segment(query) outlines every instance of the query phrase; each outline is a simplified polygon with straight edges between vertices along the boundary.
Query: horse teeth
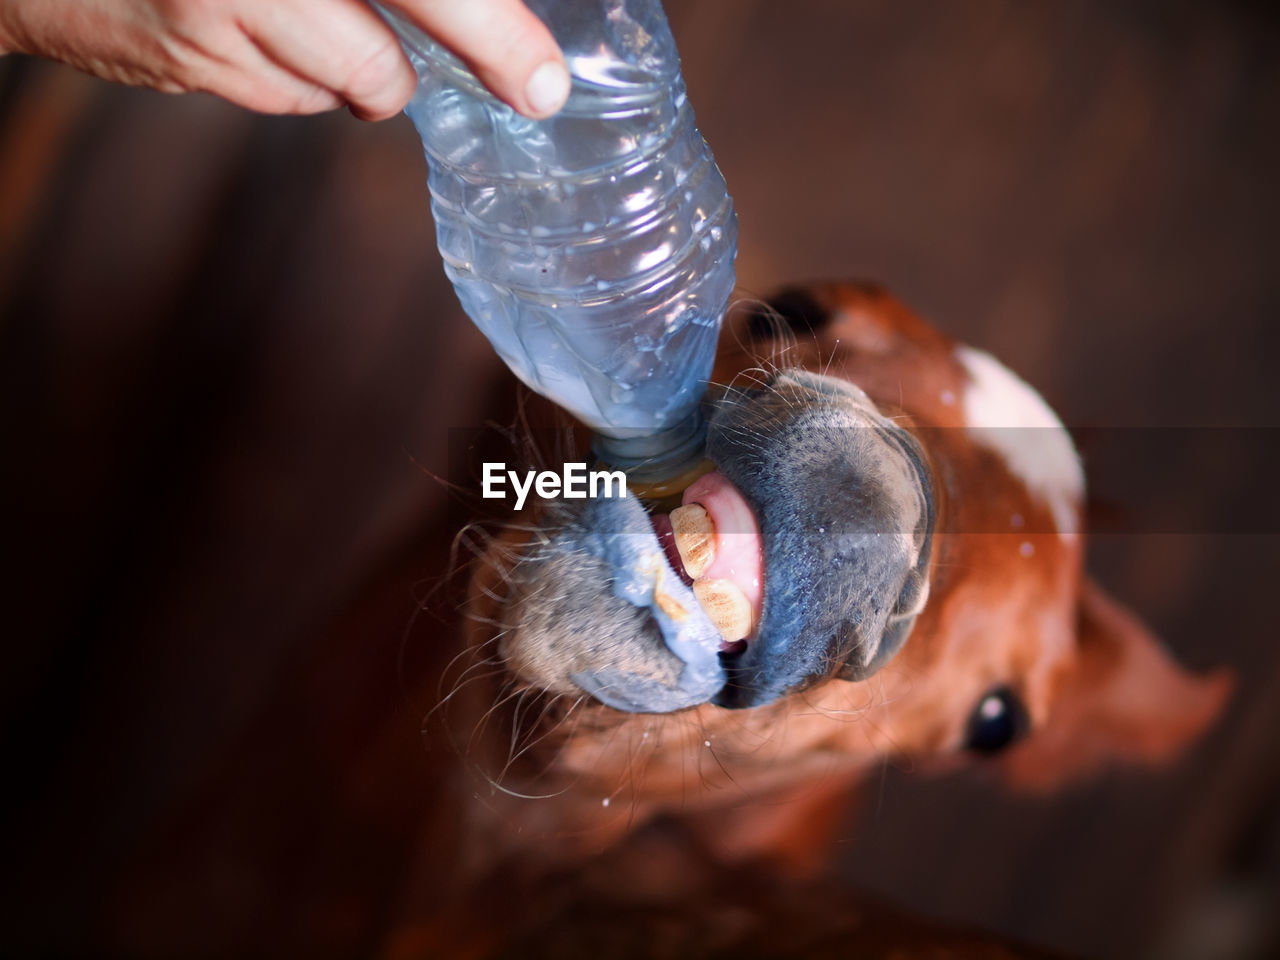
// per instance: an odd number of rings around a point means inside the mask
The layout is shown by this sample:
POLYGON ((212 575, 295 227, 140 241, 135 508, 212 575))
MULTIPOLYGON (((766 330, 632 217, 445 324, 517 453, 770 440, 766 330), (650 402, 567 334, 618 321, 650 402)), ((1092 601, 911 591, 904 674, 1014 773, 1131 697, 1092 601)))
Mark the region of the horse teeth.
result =
POLYGON ((716 547, 715 526, 704 508, 698 504, 689 504, 672 510, 669 516, 676 548, 689 577, 695 580, 704 574, 714 561, 716 547))
POLYGON ((741 589, 731 581, 720 579, 708 579, 693 582, 692 588, 696 598, 725 641, 732 642, 746 638, 752 632, 752 611, 749 601, 741 589))

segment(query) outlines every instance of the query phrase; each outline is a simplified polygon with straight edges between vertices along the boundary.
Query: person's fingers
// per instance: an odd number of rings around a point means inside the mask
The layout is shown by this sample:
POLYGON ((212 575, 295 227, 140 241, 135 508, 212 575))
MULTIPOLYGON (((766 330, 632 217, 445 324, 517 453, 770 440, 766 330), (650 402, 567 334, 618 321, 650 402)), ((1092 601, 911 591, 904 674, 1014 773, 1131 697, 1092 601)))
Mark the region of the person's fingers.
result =
POLYGON ((422 28, 464 60, 481 81, 496 95, 527 116, 542 118, 558 111, 569 95, 570 79, 560 50, 547 28, 520 0, 394 0, 395 5, 422 28))
POLYGON ((255 41, 234 24, 204 32, 199 43, 184 41, 169 45, 176 63, 179 82, 184 88, 209 92, 254 111, 276 114, 308 114, 326 111, 340 106, 343 101, 330 90, 295 74, 272 60, 255 41))
POLYGON ((229 64, 218 63, 210 67, 200 81, 193 88, 209 92, 253 111, 269 114, 315 114, 335 109, 343 105, 343 100, 328 89, 301 79, 263 58, 261 62, 250 68, 229 64))
MULTIPOLYGON (((0 14, 20 9, 24 16, 0 16, 0 44, 56 57, 101 76, 170 90, 203 89, 260 112, 317 112, 348 102, 357 116, 373 119, 394 115, 407 102, 417 81, 392 32, 363 0, 225 0, 220 4, 201 0, 121 0, 119 7, 97 0, 71 19, 54 0, 10 8, 0 0, 0 14)), ((442 44, 456 53, 495 94, 526 115, 541 118, 557 111, 568 97, 570 82, 562 54, 547 29, 520 0, 389 0, 442 44)))
POLYGON ((361 0, 277 0, 271 3, 255 3, 242 23, 254 41, 268 57, 303 80, 329 90, 352 107, 352 112, 364 119, 384 119, 398 113, 411 98, 417 79, 392 30, 361 0))

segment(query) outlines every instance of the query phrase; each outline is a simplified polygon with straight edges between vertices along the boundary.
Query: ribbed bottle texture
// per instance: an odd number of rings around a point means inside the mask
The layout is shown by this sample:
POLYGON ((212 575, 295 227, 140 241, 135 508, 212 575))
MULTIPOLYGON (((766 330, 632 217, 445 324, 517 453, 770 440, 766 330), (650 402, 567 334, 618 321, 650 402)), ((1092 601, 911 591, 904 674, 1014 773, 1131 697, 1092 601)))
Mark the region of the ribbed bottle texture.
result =
POLYGON ((445 269, 465 310, 521 380, 565 408, 606 438, 644 438, 692 421, 708 380, 720 324, 734 283, 736 216, 722 176, 693 122, 670 29, 658 0, 529 0, 528 4, 549 26, 566 55, 573 82, 567 106, 545 122, 529 120, 493 98, 457 60, 395 14, 388 14, 417 70, 420 85, 407 111, 419 131, 428 161, 432 208, 445 269))

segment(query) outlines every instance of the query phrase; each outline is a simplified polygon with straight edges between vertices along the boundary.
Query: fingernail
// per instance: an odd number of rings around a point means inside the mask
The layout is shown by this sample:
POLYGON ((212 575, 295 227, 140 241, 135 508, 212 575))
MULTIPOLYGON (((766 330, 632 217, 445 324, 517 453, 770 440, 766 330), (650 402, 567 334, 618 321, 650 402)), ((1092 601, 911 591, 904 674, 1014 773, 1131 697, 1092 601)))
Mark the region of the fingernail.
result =
POLYGON ((525 88, 525 99, 536 117, 546 117, 555 113, 566 103, 570 90, 570 75, 562 62, 553 60, 544 62, 530 75, 525 88))

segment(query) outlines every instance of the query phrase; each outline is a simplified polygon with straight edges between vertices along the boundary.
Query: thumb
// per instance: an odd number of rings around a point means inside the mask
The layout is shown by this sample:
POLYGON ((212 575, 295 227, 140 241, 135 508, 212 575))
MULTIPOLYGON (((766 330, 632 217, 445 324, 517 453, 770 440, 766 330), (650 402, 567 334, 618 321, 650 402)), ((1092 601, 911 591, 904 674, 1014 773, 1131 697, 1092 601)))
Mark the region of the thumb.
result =
POLYGON ((561 51, 546 26, 519 0, 395 0, 395 5, 411 20, 462 59, 481 81, 498 97, 526 116, 539 119, 554 114, 562 107, 569 94, 570 78, 561 51))

